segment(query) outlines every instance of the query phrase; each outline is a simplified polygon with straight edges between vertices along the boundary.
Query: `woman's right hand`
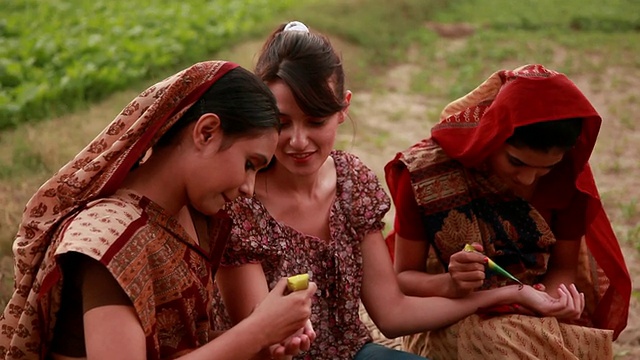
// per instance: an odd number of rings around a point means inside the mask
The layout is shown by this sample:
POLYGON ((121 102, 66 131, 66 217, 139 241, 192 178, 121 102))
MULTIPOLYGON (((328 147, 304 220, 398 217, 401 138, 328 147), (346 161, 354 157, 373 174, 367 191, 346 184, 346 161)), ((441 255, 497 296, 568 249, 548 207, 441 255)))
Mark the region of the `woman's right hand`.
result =
POLYGON ((462 250, 452 255, 449 260, 448 272, 451 279, 451 290, 450 292, 453 297, 464 297, 482 286, 485 278, 485 255, 481 253, 483 249, 481 245, 477 243, 472 244, 477 252, 466 251, 462 250))
POLYGON ((268 295, 255 309, 250 317, 255 318, 261 325, 270 345, 279 343, 286 339, 300 329, 304 327, 310 317, 312 300, 318 286, 314 282, 310 282, 307 289, 293 292, 287 294, 287 278, 282 278, 268 295))
POLYGON ((310 349, 311 344, 317 337, 310 320, 307 320, 305 327, 300 329, 279 344, 272 345, 270 348, 271 358, 281 360, 291 359, 292 357, 310 349))

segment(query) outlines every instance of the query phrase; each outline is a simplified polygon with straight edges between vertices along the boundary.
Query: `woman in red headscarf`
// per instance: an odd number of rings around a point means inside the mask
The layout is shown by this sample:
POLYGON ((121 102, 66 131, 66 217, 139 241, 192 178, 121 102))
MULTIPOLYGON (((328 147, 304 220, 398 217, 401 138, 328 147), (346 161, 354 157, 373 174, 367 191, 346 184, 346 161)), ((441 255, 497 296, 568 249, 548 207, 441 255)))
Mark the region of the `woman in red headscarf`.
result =
POLYGON ((554 296, 568 287, 577 286, 585 303, 584 311, 563 311, 546 314, 535 314, 520 305, 486 309, 444 328, 407 337, 403 344, 411 351, 437 359, 535 358, 588 359, 613 358, 611 342, 626 326, 631 284, 621 251, 601 203, 588 162, 601 124, 600 116, 579 89, 564 75, 537 65, 528 65, 512 71, 498 71, 469 94, 446 107, 431 136, 397 155, 385 168, 386 178, 396 209, 394 230, 387 239, 395 259, 395 265, 403 292, 411 295, 462 298, 474 292, 503 286, 514 282, 499 274, 485 271, 485 255, 527 285, 534 285, 554 296), (461 251, 472 242, 476 252, 461 251), (510 315, 492 317, 498 313, 510 315))
POLYGON ((252 196, 256 172, 268 164, 275 151, 279 127, 277 106, 268 88, 253 74, 229 62, 211 61, 196 64, 152 86, 131 102, 101 134, 39 189, 27 205, 14 247, 15 261, 15 291, 0 319, 0 356, 4 359, 159 359, 185 357, 191 359, 235 359, 248 358, 289 336, 306 323, 315 287, 285 296, 286 279, 282 279, 271 293, 247 320, 214 340, 211 314, 213 278, 229 233, 229 218, 217 214, 225 203, 239 196, 252 196), (179 220, 180 216, 194 220, 190 223, 179 220))

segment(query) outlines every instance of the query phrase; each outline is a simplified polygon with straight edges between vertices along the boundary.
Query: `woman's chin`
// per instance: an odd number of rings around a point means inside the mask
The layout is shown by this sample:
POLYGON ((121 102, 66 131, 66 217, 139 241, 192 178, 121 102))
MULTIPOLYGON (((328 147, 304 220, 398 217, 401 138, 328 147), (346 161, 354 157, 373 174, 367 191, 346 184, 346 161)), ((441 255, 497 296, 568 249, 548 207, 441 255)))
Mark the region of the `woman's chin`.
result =
POLYGON ((207 209, 208 211, 207 215, 215 215, 221 211, 223 209, 224 205, 227 202, 225 202, 218 204, 214 204, 209 208, 207 209))
POLYGON ((215 201, 217 202, 212 202, 201 207, 194 207, 197 211, 206 216, 211 216, 215 215, 223 209, 225 202, 221 201, 215 201))

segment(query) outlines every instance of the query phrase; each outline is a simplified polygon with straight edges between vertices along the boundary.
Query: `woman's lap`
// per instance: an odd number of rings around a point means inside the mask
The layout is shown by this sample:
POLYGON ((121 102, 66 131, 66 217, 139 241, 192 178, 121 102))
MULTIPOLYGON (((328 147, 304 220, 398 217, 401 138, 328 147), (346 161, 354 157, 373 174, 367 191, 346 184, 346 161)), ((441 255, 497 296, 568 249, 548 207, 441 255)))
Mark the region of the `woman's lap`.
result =
POLYGON ((559 323, 555 318, 542 318, 519 315, 509 315, 488 319, 483 319, 475 314, 449 327, 429 333, 416 334, 405 338, 403 344, 404 348, 415 353, 440 359, 524 359, 535 358, 574 359, 612 359, 612 331, 559 323))

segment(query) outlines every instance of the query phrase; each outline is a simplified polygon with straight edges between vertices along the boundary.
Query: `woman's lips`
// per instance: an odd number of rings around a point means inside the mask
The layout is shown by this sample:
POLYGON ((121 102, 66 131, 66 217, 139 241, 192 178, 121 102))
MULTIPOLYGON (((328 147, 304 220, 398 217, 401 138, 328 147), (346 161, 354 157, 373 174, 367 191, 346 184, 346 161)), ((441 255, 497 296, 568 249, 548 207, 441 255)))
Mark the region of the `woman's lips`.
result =
POLYGON ((293 153, 287 154, 296 162, 303 162, 309 159, 313 154, 313 152, 308 152, 304 153, 293 153))

